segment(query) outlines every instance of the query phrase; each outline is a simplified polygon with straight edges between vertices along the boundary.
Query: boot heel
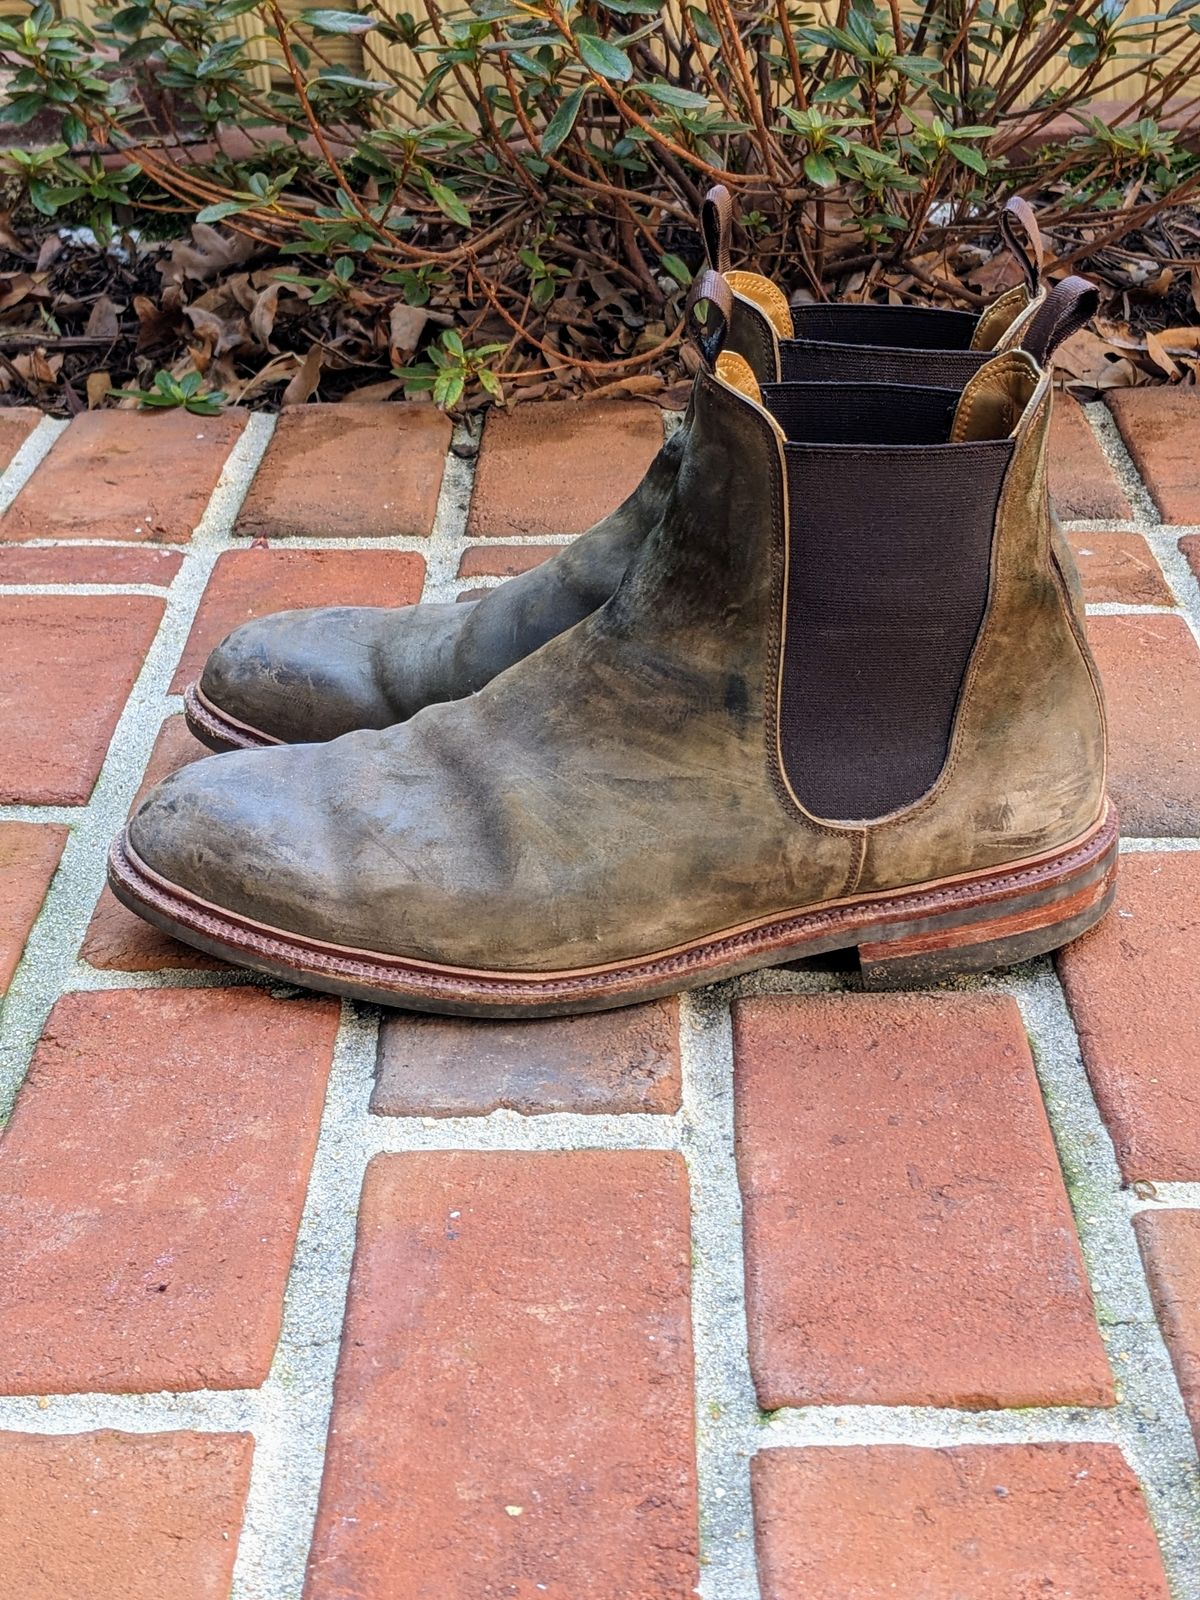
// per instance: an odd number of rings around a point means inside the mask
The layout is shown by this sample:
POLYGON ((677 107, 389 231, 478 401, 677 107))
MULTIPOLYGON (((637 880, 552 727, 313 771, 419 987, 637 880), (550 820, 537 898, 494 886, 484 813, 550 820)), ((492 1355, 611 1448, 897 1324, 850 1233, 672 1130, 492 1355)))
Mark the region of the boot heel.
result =
POLYGON ((858 944, 857 951, 863 984, 866 990, 896 989, 933 984, 961 975, 1004 967, 1046 954, 1078 938, 1102 918, 1112 903, 1116 886, 1117 851, 1115 838, 1109 850, 1082 875, 1067 874, 1034 897, 1023 895, 1006 908, 1002 902, 980 905, 965 914, 935 917, 922 924, 898 925, 893 937, 882 927, 878 938, 858 944))

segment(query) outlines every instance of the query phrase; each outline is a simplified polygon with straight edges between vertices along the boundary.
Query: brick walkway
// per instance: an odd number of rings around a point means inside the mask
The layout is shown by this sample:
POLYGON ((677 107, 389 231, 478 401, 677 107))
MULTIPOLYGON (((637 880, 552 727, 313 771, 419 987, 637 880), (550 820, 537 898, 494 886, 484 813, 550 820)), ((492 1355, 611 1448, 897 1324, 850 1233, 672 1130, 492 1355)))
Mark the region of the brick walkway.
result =
POLYGON ((0 737, 0 988, 4 987, 2 1101, 15 1107, 0 1144, 0 1563, 6 1600, 538 1600, 740 1600, 1014 1600, 1020 1596, 1200 1600, 1200 1074, 1200 469, 1200 393, 1118 392, 1111 409, 1059 407, 1053 489, 1080 559, 1111 702, 1114 791, 1128 836, 1117 912, 1063 960, 925 995, 866 997, 833 971, 777 972, 631 1012, 565 1022, 487 1025, 393 1015, 263 988, 158 937, 102 893, 104 851, 141 785, 201 753, 184 732, 177 695, 213 643, 243 617, 301 603, 454 598, 538 561, 632 486, 660 437, 660 413, 638 404, 526 408, 488 422, 482 450, 427 409, 316 407, 274 419, 94 414, 63 424, 0 412, 0 737))

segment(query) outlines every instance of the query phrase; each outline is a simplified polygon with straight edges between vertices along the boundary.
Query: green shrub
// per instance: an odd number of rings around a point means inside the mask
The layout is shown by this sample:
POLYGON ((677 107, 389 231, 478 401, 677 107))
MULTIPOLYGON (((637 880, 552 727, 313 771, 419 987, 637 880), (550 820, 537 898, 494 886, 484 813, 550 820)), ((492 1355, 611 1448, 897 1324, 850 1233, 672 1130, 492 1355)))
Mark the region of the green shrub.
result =
POLYGON ((1165 108, 1184 93, 1200 57, 1200 0, 1179 0, 1157 17, 1125 17, 1122 1, 930 0, 913 14, 842 0, 833 22, 778 0, 734 9, 728 0, 663 8, 646 0, 483 0, 450 9, 426 0, 398 19, 364 0, 358 10, 315 8, 290 20, 274 0, 137 0, 101 6, 95 29, 57 18, 48 3, 0 24, 0 58, 12 69, 8 122, 55 116, 58 143, 0 157, 38 214, 90 225, 102 241, 131 223, 184 233, 193 221, 233 228, 267 252, 293 257, 291 287, 314 303, 401 303, 430 311, 416 363, 396 364, 405 381, 448 404, 521 373, 528 381, 569 371, 591 382, 622 378, 658 361, 679 333, 682 297, 698 255, 693 220, 704 189, 720 178, 741 200, 743 263, 816 296, 874 260, 928 282, 928 252, 994 231, 996 198, 1014 188, 1057 195, 1053 211, 1095 253, 1198 194, 1200 164, 1164 125, 1165 108), (1116 127, 1088 111, 1100 81, 1132 102, 1116 127), (348 31, 362 41, 362 73, 329 61, 329 40, 348 31), (1042 131, 1070 112, 1079 132, 1039 152, 1042 131), (392 44, 415 51, 412 72, 388 64, 392 44), (1054 83, 1035 96, 1029 85, 1050 66, 1054 83), (276 67, 269 86, 261 82, 264 44, 276 67))

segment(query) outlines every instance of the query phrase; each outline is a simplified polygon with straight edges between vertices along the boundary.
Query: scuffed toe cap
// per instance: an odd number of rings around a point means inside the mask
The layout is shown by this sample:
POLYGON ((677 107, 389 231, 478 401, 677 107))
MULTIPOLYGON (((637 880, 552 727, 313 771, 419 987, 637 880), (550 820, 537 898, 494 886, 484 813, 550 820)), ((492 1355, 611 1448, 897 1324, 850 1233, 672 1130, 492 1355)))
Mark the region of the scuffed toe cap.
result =
POLYGON ((203 697, 219 712, 273 740, 286 743, 329 740, 359 728, 386 728, 398 718, 381 681, 379 665, 389 633, 405 626, 416 607, 388 608, 347 607, 285 612, 247 622, 230 634, 210 655, 199 684, 203 697))

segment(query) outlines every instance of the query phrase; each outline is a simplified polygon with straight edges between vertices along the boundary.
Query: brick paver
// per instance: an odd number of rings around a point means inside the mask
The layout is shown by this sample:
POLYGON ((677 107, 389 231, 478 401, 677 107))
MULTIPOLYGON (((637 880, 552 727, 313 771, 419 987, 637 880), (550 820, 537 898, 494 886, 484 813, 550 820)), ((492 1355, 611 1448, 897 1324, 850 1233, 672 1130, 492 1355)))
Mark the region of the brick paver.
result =
POLYGON ((614 509, 637 485, 663 441, 662 413, 654 406, 629 401, 565 402, 518 406, 510 412, 490 411, 484 428, 467 530, 472 535, 500 537, 581 532, 614 509))
POLYGON ((1109 729, 1109 792, 1117 808, 1125 836, 1200 836, 1200 649, 1182 617, 1172 615, 1095 616, 1089 620, 1089 635, 1104 683, 1109 729))
POLYGON ((1094 1091, 1113 1138, 1122 1172, 1127 1181, 1200 1180, 1200 879, 1200 856, 1191 852, 1152 852, 1127 855, 1122 861, 1114 912, 1093 931, 1059 955, 1059 967, 1094 1091))
POLYGON ((42 420, 42 414, 36 407, 20 406, 0 409, 0 470, 4 470, 28 437, 42 420))
POLYGON ((1179 539, 1179 547, 1185 556, 1194 574, 1200 580, 1200 535, 1189 535, 1179 539))
POLYGON ((1135 1217, 1134 1225, 1147 1270, 1155 1307, 1189 1415, 1196 1440, 1200 1448, 1200 1211, 1170 1210, 1148 1210, 1135 1217))
POLYGON ((185 542, 201 519, 228 455, 246 423, 246 413, 235 412, 203 419, 181 411, 147 413, 100 410, 79 414, 56 442, 0 522, 0 541, 49 538, 185 542))
MULTIPOLYGON (((1109 519, 1118 532, 1068 527, 1090 603, 1158 612, 1091 617, 1113 717, 1113 789, 1127 833, 1180 846, 1126 852, 1114 915, 1058 963, 1044 961, 933 993, 867 997, 841 968, 730 981, 689 1000, 572 1019, 493 1023, 389 1014, 257 984, 160 935, 100 893, 104 847, 133 789, 206 754, 170 701, 225 630, 282 605, 437 600, 530 570, 629 491, 662 435, 654 408, 600 401, 490 414, 478 461, 445 454, 449 425, 428 408, 317 406, 285 415, 234 524, 253 458, 202 420, 115 414, 75 420, 17 497, 0 534, 0 583, 50 591, 0 597, 0 808, 0 863, 0 987, 35 922, 35 943, 0 1006, 0 1108, 16 1101, 0 1152, 0 1596, 23 1600, 227 1600, 240 1544, 239 1592, 320 1600, 682 1599, 702 1576, 711 1600, 964 1600, 1166 1600, 1140 1473, 1177 1600, 1195 1600, 1200 1491, 1181 1387, 1197 1421, 1200 1110, 1193 906, 1200 905, 1199 590, 1183 575, 1174 598, 1156 559, 1177 539, 1200 576, 1200 539, 1131 511, 1085 412, 1059 410, 1052 467, 1059 514, 1109 519), (1178 1377, 1153 1350, 1147 1278, 1178 1377), (1098 1334, 1088 1273, 1113 1347, 1116 1393, 1098 1334), (308 533, 316 550, 245 540, 308 533), (458 480, 432 527, 445 461, 458 480), (126 702, 121 739, 88 796, 126 702)), ((1199 437, 1200 390, 1169 403, 1199 437)))
POLYGON ((1107 400, 1132 458, 1165 522, 1172 523, 1200 524, 1200 476, 1197 472, 1195 443, 1197 422, 1198 397, 1194 389, 1179 389, 1168 386, 1153 386, 1144 388, 1108 391, 1107 400))
POLYGON ((836 996, 772 998, 738 1002, 733 1013, 738 1162, 745 1202, 748 1312, 752 1369, 762 1407, 840 1402, 981 1407, 1112 1403, 1112 1389, 1065 1193, 1019 1013, 1013 1001, 995 996, 836 996))
POLYGON ((429 405, 314 405, 285 410, 238 519, 237 533, 275 539, 296 535, 366 537, 428 534, 432 528, 451 429, 449 419, 429 405))
POLYGON ((517 545, 472 546, 464 551, 459 564, 458 577, 468 579, 489 576, 512 577, 539 565, 555 554, 559 545, 517 545))
POLYGON ((669 1000, 613 1012, 569 1018, 480 1024, 452 1018, 394 1015, 381 1028, 377 1081, 371 1105, 375 1112, 392 1115, 484 1115, 502 1106, 526 1114, 553 1112, 671 1112, 678 1108, 681 1093, 677 1001, 669 1000))
POLYGON ((28 934, 35 920, 66 843, 68 829, 59 826, 28 823, 0 823, 0 997, 5 993, 23 953, 28 934))
POLYGON ((0 595, 0 746, 5 754, 0 769, 0 803, 82 803, 87 800, 104 759, 114 727, 164 612, 163 601, 149 596, 68 596, 0 595))
POLYGON ((79 545, 60 547, 0 545, 0 584, 72 584, 147 585, 168 586, 177 573, 183 558, 178 552, 150 548, 79 545))
POLYGON ((175 1432, 143 1435, 104 1431, 57 1437, 0 1433, 0 1562, 5 1600, 228 1600, 253 1453, 249 1434, 175 1432))
POLYGON ((762 1451, 752 1465, 762 1600, 944 1600, 1052 1600, 1169 1600, 1167 1584, 1137 1480, 1118 1450, 1109 1445, 1037 1445, 927 1449, 888 1446, 762 1451))
MULTIPOLYGON (((121 905, 106 886, 102 890, 81 946, 81 956, 94 967, 135 972, 153 972, 182 967, 207 970, 221 969, 225 964, 167 936, 121 905)), ((212 754, 191 736, 181 713, 166 720, 155 742, 142 783, 130 809, 135 809, 142 796, 157 783, 189 763, 212 754)))
POLYGON ((1130 515, 1129 501, 1112 467, 1103 452, 1079 403, 1068 396, 1056 395, 1052 424, 1049 463, 1049 480, 1051 501, 1060 519, 1120 519, 1130 515))
POLYGON ((306 1600, 357 1598, 472 1600, 491 1591, 605 1600, 616 1595, 671 1600, 691 1596, 698 1575, 688 1277, 688 1199, 683 1162, 672 1153, 594 1151, 541 1154, 446 1152, 376 1158, 366 1179, 319 1514, 310 1563, 306 1600))
POLYGON ((127 990, 65 996, 54 1008, 0 1144, 0 1230, 7 1242, 0 1291, 0 1392, 14 1394, 240 1387, 263 1382, 278 1338, 283 1294, 315 1141, 338 1015, 335 1004, 319 1000, 276 1001, 257 989, 196 991, 127 990))
POLYGON ((332 605, 406 605, 420 599, 425 569, 423 557, 409 553, 383 550, 351 551, 272 550, 255 547, 225 552, 218 560, 208 584, 172 686, 178 692, 198 677, 210 652, 232 629, 253 618, 291 609, 332 605))
POLYGON ((1136 532, 1074 534, 1070 538, 1087 602, 1169 606, 1173 604, 1171 592, 1146 539, 1136 532))

